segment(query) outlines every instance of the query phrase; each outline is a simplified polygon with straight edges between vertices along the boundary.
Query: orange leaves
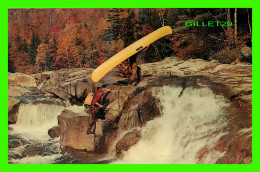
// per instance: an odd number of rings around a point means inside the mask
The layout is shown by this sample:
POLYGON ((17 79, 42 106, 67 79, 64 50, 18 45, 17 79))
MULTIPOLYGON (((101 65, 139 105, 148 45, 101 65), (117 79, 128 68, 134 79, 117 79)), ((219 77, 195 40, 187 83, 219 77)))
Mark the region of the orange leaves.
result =
POLYGON ((155 30, 150 26, 147 24, 146 24, 142 26, 142 35, 147 35, 155 30))
POLYGON ((99 57, 96 59, 98 66, 102 64, 103 63, 108 59, 106 54, 100 50, 99 51, 98 55, 99 53, 99 57))
POLYGON ((125 60, 126 61, 124 61, 117 66, 118 68, 118 70, 117 75, 124 78, 127 77, 127 78, 131 76, 132 73, 130 64, 129 62, 125 60))

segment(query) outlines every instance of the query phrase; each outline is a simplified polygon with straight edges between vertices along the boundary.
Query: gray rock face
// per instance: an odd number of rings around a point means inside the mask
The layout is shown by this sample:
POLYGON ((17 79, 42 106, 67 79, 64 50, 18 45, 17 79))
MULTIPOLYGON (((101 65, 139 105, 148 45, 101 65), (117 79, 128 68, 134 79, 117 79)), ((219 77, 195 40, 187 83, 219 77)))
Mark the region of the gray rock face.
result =
POLYGON ((248 101, 252 101, 252 66, 243 66, 227 64, 220 64, 215 62, 211 62, 200 59, 190 59, 186 61, 182 61, 175 57, 170 57, 160 62, 143 64, 138 66, 141 68, 141 75, 144 76, 160 77, 181 76, 199 76, 199 75, 208 77, 217 83, 220 83, 225 85, 232 91, 234 96, 239 97, 243 99, 248 101))
POLYGON ((55 87, 57 88, 51 88, 47 91, 55 95, 64 100, 69 100, 69 96, 67 92, 65 90, 55 87))
POLYGON ((107 95, 107 99, 108 99, 110 103, 107 107, 107 111, 108 110, 105 116, 105 118, 109 119, 112 121, 114 121, 118 119, 121 114, 121 113, 123 110, 125 102, 131 97, 136 88, 133 86, 116 86, 118 87, 113 86, 111 87, 105 87, 111 90, 109 94, 107 95))
POLYGON ((27 88, 20 86, 9 86, 8 89, 8 96, 12 97, 21 96, 25 95, 26 94, 31 92, 32 91, 27 88))
POLYGON ((8 84, 9 86, 12 85, 26 87, 37 87, 36 81, 34 77, 30 75, 28 75, 21 73, 8 73, 8 84))
MULTIPOLYGON (((91 86, 89 82, 85 79, 92 73, 92 69, 80 69, 74 68, 72 69, 63 69, 43 75, 41 73, 41 79, 39 79, 41 82, 38 87, 41 91, 53 94, 65 100, 67 100, 71 97, 75 97, 81 99, 83 99, 87 94, 87 92, 91 90, 91 86)), ((38 78, 40 78, 39 75, 38 78)))

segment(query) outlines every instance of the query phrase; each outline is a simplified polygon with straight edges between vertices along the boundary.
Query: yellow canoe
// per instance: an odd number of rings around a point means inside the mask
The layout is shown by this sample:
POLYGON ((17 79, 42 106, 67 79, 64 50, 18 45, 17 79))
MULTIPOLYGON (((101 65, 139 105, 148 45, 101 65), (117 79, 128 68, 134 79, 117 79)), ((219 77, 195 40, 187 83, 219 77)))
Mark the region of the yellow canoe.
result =
POLYGON ((140 51, 155 41, 169 34, 172 34, 172 30, 170 26, 165 26, 158 29, 144 37, 125 48, 100 65, 100 66, 95 69, 92 74, 92 78, 93 82, 97 82, 111 70, 123 61, 130 57, 136 53, 140 51))

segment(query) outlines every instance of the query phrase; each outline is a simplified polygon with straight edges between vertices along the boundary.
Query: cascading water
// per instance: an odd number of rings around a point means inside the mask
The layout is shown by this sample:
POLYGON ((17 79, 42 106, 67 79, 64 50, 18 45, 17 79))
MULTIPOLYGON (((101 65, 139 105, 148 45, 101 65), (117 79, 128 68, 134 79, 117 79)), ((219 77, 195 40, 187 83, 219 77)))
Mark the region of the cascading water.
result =
POLYGON ((16 124, 10 125, 12 129, 9 132, 9 163, 35 164, 44 163, 42 164, 59 163, 57 160, 63 156, 60 152, 60 146, 58 138, 54 139, 50 139, 48 135, 48 130, 52 127, 58 125, 57 116, 60 115, 61 111, 66 108, 75 112, 84 112, 84 106, 72 106, 68 103, 62 103, 58 100, 51 100, 52 102, 47 104, 43 103, 36 103, 30 102, 25 104, 21 104, 19 108, 17 121, 16 124))
POLYGON ((32 137, 40 139, 44 139, 49 138, 48 134, 46 131, 52 127, 57 125, 57 117, 61 112, 64 108, 64 107, 60 105, 50 104, 41 104, 43 103, 38 104, 34 104, 28 103, 30 104, 21 104, 19 108, 18 117, 17 121, 15 125, 13 125, 13 130, 18 133, 22 133, 32 137))
POLYGON ((224 115, 223 108, 228 106, 223 96, 214 95, 213 91, 208 88, 201 88, 197 89, 189 87, 184 90, 183 95, 179 97, 182 88, 176 87, 165 86, 157 90, 154 91, 155 96, 159 98, 163 107, 162 116, 150 121, 143 127, 141 132, 142 138, 137 144, 131 147, 128 151, 123 153, 123 158, 112 163, 156 163, 154 164, 163 163, 185 164, 204 163, 215 163, 217 158, 223 155, 219 152, 212 150, 216 142, 223 134, 222 129, 227 125, 224 119, 224 115), (199 160, 199 152, 205 148, 209 153, 205 155, 206 156, 199 160))

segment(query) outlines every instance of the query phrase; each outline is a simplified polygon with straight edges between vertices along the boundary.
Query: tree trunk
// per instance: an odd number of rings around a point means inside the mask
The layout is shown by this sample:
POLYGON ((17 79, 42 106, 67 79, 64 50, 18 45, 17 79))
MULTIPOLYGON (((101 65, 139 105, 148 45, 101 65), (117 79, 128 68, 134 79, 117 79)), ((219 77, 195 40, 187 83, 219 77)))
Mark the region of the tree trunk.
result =
POLYGON ((236 41, 237 37, 237 8, 235 8, 234 17, 234 29, 235 27, 234 33, 234 37, 236 41))
POLYGON ((247 7, 248 19, 248 24, 250 32, 251 35, 252 31, 250 21, 250 16, 248 8, 247 7))
MULTIPOLYGON (((231 43, 233 39, 232 40, 233 37, 232 30, 231 26, 227 26, 227 32, 226 33, 229 46, 230 44, 231 43)), ((226 9, 227 13, 227 22, 230 22, 231 21, 231 17, 230 8, 228 8, 226 9)))
MULTIPOLYGON (((227 8, 227 22, 230 22, 231 21, 230 8, 227 8)), ((231 26, 227 26, 227 30, 229 34, 231 31, 231 26)))

